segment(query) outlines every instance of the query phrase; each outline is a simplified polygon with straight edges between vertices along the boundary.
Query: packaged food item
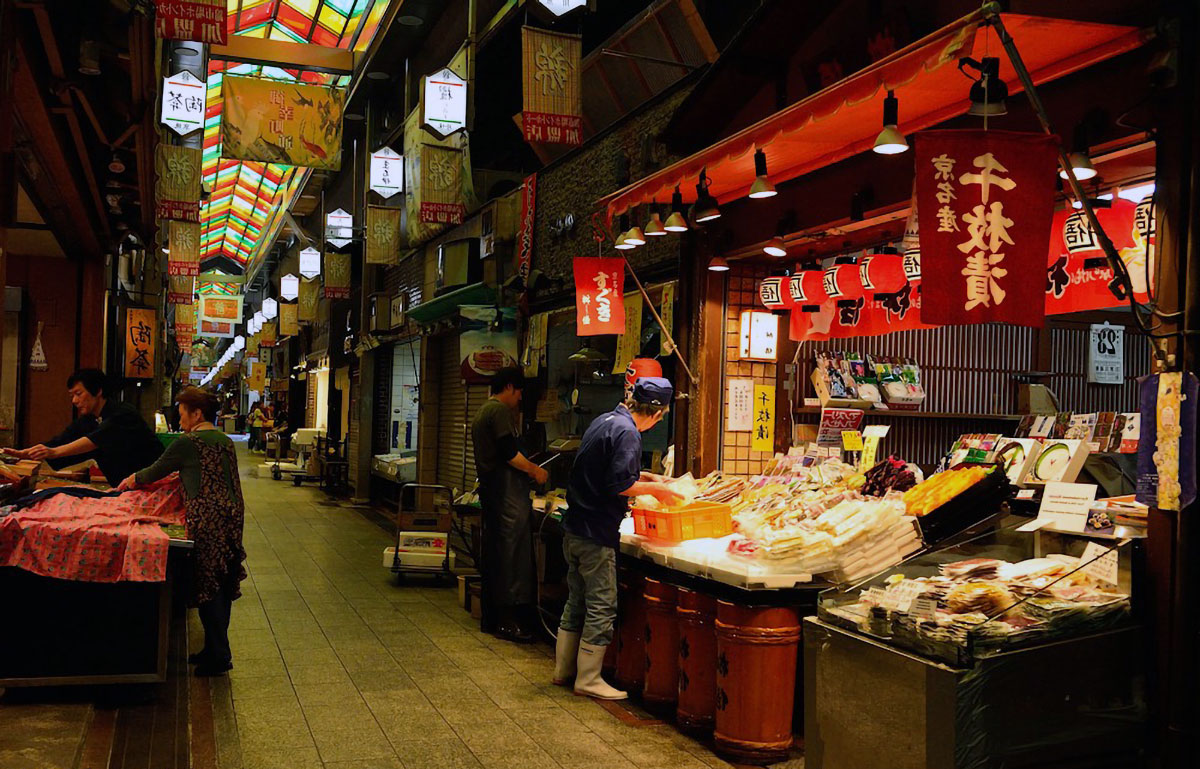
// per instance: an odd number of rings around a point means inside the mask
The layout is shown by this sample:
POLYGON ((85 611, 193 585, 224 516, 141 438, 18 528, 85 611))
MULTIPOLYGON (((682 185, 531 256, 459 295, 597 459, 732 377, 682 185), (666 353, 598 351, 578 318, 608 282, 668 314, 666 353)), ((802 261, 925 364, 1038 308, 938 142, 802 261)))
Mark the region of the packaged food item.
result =
POLYGON ((902 358, 872 357, 871 361, 885 401, 890 409, 916 410, 926 397, 921 383, 919 367, 912 359, 902 358))
POLYGON ((870 366, 868 358, 857 353, 847 353, 844 358, 844 362, 853 380, 860 399, 875 404, 880 403, 882 398, 878 383, 873 370, 870 366))

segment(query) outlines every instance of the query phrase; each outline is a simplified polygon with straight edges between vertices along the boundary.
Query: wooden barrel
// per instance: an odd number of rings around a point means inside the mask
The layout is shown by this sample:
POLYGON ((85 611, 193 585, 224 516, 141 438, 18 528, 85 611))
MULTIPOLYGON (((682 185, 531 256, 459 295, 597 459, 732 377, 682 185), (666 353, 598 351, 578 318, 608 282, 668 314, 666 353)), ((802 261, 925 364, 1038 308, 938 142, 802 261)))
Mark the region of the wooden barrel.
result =
POLYGON ((714 622, 717 608, 715 598, 695 591, 679 588, 677 592, 677 605, 676 610, 679 626, 678 666, 679 670, 676 721, 681 730, 691 733, 707 733, 712 731, 714 723, 716 685, 715 681, 717 653, 714 622))
POLYGON ((660 581, 646 578, 644 589, 646 619, 644 632, 645 658, 643 701, 647 708, 656 711, 671 711, 677 699, 678 687, 679 624, 676 614, 676 587, 660 581))
POLYGON ((799 612, 795 608, 748 606, 719 601, 716 620, 717 653, 716 702, 714 739, 718 753, 752 763, 772 763, 786 759, 791 742, 798 646, 801 633, 799 612))
POLYGON ((617 656, 615 676, 619 687, 632 694, 640 693, 644 682, 645 660, 644 630, 645 624, 645 602, 643 594, 643 576, 628 572, 618 579, 619 595, 619 605, 617 631, 617 656))

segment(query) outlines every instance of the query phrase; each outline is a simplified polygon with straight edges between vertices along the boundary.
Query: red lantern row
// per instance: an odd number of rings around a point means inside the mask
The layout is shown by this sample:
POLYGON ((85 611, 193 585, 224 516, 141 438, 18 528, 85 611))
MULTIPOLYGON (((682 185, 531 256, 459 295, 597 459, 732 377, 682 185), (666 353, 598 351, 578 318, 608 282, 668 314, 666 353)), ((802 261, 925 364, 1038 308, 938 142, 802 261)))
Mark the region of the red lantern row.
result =
POLYGON ((869 294, 894 294, 902 291, 906 283, 920 279, 920 256, 916 252, 908 254, 873 254, 863 257, 859 264, 849 263, 836 265, 823 270, 803 270, 791 277, 769 277, 761 282, 759 289, 761 303, 770 310, 819 305, 829 299, 837 301, 854 300, 869 294))

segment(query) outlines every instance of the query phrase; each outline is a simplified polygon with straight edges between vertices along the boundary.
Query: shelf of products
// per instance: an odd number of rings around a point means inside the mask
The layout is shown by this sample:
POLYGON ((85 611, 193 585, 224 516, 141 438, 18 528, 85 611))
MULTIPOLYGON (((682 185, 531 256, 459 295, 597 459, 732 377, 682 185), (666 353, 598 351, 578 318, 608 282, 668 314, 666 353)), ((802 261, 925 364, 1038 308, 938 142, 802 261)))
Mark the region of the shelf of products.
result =
MULTIPOLYGON (((924 419, 967 419, 1005 421, 1017 421, 1023 419, 1024 415, 1014 414, 976 414, 893 409, 870 409, 865 409, 866 416, 898 417, 924 419)), ((803 406, 795 409, 796 414, 809 415, 820 415, 823 410, 821 406, 803 406)))

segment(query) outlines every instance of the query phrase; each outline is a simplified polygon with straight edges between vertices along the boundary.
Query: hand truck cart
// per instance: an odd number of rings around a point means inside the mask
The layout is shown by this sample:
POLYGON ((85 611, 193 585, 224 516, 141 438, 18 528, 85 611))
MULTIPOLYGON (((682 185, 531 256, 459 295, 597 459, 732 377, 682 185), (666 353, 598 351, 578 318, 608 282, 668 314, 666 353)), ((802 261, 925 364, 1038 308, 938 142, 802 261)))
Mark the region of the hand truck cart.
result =
POLYGON ((445 495, 448 511, 453 508, 454 498, 453 489, 444 485, 409 482, 401 486, 391 569, 397 576, 397 584, 402 584, 406 574, 425 574, 434 576, 437 585, 454 578, 451 568, 450 522, 452 517, 450 512, 440 513, 435 510, 438 495, 445 495), (421 490, 432 491, 435 511, 426 513, 417 511, 417 492, 421 490), (405 496, 408 489, 413 491, 411 495, 414 509, 411 513, 405 512, 405 496), (433 525, 433 530, 405 530, 406 526, 413 528, 418 525, 423 529, 433 525))

